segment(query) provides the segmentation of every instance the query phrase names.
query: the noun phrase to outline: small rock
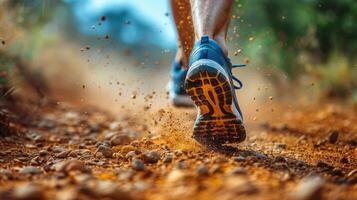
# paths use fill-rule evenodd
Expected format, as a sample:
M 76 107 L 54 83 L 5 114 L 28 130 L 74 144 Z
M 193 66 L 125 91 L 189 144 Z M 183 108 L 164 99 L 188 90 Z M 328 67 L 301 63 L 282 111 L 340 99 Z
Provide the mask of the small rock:
M 69 150 L 63 150 L 63 151 L 57 154 L 56 155 L 57 158 L 66 158 L 67 156 L 71 151 Z
M 113 151 L 111 148 L 104 145 L 99 145 L 95 153 L 96 154 L 98 152 L 102 153 L 103 156 L 107 158 L 112 158 L 114 152 Z
M 164 158 L 163 161 L 165 163 L 171 163 L 173 159 L 174 155 L 171 153 L 166 153 Z
M 129 151 L 126 155 L 125 157 L 128 159 L 131 159 L 135 157 L 136 156 L 136 152 L 134 151 Z
M 278 148 L 286 149 L 287 148 L 287 144 L 283 143 L 278 143 L 274 145 Z
M 335 130 L 333 131 L 331 131 L 328 136 L 327 138 L 329 143 L 334 144 L 337 142 L 339 136 L 339 132 Z
M 139 159 L 135 159 L 132 161 L 132 165 L 133 169 L 138 170 L 136 171 L 141 171 L 145 170 L 145 166 L 143 161 Z
M 180 169 L 186 169 L 187 167 L 186 162 L 184 160 L 180 160 L 177 164 L 177 168 Z
M 233 160 L 237 162 L 242 162 L 246 161 L 246 158 L 242 156 L 236 156 L 231 158 L 233 159 Z
M 199 175 L 205 176 L 209 175 L 209 171 L 207 166 L 203 164 L 202 164 L 198 166 L 196 170 Z
M 187 176 L 182 170 L 174 169 L 176 170 L 172 170 L 168 175 L 167 178 L 167 182 L 170 184 L 177 184 L 184 180 Z
M 305 178 L 297 185 L 297 186 L 291 194 L 291 196 L 293 199 L 300 200 L 318 200 L 322 199 L 322 192 L 324 181 L 325 183 L 324 179 L 318 176 L 313 176 Z
M 228 176 L 224 183 L 225 188 L 226 189 L 222 190 L 222 193 L 233 195 L 236 195 L 245 194 L 249 195 L 257 193 L 259 190 L 257 186 L 252 182 L 248 180 L 245 176 Z
M 157 163 L 160 159 L 160 154 L 156 151 L 147 151 L 149 152 L 145 152 L 144 155 L 144 161 L 147 163 Z
M 14 199 L 23 200 L 39 200 L 44 199 L 43 188 L 40 186 L 36 184 L 32 183 L 24 183 L 14 188 L 13 195 Z
M 28 167 L 21 168 L 19 172 L 21 174 L 40 174 L 41 172 L 41 170 L 39 168 L 31 166 L 26 166 Z
M 117 135 L 111 138 L 113 139 L 110 140 L 110 144 L 113 146 L 121 145 L 125 145 L 130 144 L 131 140 L 132 140 L 129 136 L 125 135 Z
M 229 173 L 231 175 L 243 175 L 247 174 L 247 170 L 242 167 L 236 167 L 232 169 Z
M 39 153 L 40 156 L 46 156 L 48 153 L 48 151 L 46 150 L 40 150 Z
M 66 174 L 69 174 L 70 172 L 77 171 L 85 173 L 89 173 L 90 171 L 90 169 L 82 162 L 78 160 L 67 160 L 69 161 L 65 161 L 55 164 L 55 166 L 54 167 L 56 171 L 58 171 L 62 172 Z

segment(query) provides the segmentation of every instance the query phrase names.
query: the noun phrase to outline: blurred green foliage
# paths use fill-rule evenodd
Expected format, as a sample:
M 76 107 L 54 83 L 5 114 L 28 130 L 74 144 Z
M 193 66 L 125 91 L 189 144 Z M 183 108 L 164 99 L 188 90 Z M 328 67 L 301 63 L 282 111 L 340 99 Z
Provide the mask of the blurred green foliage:
M 296 80 L 300 75 L 308 73 L 320 82 L 321 88 L 329 94 L 335 94 L 339 96 L 351 95 L 354 89 L 356 93 L 357 85 L 356 81 L 357 75 L 356 69 L 357 67 L 356 59 L 357 51 L 357 1 L 353 0 L 298 0 L 294 1 L 278 0 L 236 0 L 232 23 L 237 29 L 232 35 L 236 35 L 233 40 L 237 41 L 235 48 L 244 47 L 244 55 L 252 57 L 253 62 L 259 65 L 276 67 L 280 69 L 289 77 Z M 253 37 L 254 41 L 250 38 Z

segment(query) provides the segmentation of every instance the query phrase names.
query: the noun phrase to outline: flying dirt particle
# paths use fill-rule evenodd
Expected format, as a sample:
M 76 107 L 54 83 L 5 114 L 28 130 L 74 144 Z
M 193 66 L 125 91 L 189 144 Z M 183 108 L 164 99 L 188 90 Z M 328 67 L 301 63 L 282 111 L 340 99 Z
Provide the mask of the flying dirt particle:
M 255 121 L 257 120 L 257 117 L 253 117 L 252 120 Z
M 273 96 L 269 96 L 269 100 L 273 100 Z
M 250 41 L 254 41 L 256 39 L 252 36 L 250 36 L 248 40 Z
M 249 64 L 250 61 L 248 57 L 244 58 L 243 62 L 245 63 L 243 64 Z
M 256 112 L 259 112 L 259 109 L 257 107 Z
M 87 45 L 84 47 L 86 50 L 90 50 L 91 47 L 88 45 Z
M 136 99 L 136 94 L 132 94 L 131 97 L 132 99 Z
M 84 85 L 82 85 L 82 87 L 84 90 L 86 86 Z
M 98 26 L 101 26 L 103 24 L 100 22 L 99 21 Z
M 91 28 L 93 30 L 95 30 L 96 26 L 95 28 L 95 25 L 92 25 Z
M 167 12 L 164 14 L 167 18 L 169 15 L 169 13 Z
M 256 99 L 256 97 L 253 97 L 253 101 L 257 100 Z
M 126 25 L 130 25 L 132 23 L 128 20 L 126 20 L 125 23 Z
M 101 16 L 100 19 L 101 21 L 105 21 L 106 20 L 106 16 Z
M 271 112 L 274 112 L 274 109 L 271 109 Z
M 1 39 L 1 44 L 4 45 L 6 44 L 6 41 Z
M 311 83 L 311 86 L 314 86 L 315 84 L 316 83 Z
M 105 39 L 107 40 L 110 39 L 109 35 L 107 33 L 104 38 Z

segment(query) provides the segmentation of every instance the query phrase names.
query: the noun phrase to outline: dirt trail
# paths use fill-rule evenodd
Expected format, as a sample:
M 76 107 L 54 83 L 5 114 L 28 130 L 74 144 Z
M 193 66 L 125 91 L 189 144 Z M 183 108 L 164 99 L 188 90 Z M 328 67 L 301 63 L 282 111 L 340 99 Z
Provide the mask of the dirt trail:
M 219 199 L 357 199 L 357 193 L 357 133 L 357 114 L 355 110 L 334 105 L 325 105 L 320 108 L 312 107 L 304 107 L 297 110 L 280 107 L 287 112 L 281 112 L 281 119 L 264 122 L 255 122 L 248 126 L 249 134 L 247 140 L 240 144 L 212 151 L 201 146 L 192 141 L 189 136 L 192 120 L 195 116 L 194 110 L 159 110 L 154 119 L 145 123 L 128 113 L 115 116 L 92 107 L 79 107 L 61 103 L 41 106 L 35 119 L 26 127 L 15 125 L 19 132 L 17 135 L 9 135 L 0 137 L 0 199 Z

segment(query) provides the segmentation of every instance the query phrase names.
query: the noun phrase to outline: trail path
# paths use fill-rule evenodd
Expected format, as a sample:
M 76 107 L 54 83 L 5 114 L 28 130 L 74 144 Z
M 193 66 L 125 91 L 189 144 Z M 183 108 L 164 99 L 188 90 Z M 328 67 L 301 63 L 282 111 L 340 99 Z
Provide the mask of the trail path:
M 152 120 L 140 120 L 128 113 L 122 113 L 117 116 L 89 106 L 81 108 L 68 104 L 45 104 L 37 109 L 37 114 L 28 125 L 14 124 L 18 134 L 0 135 L 0 199 L 169 199 L 352 199 L 357 199 L 357 112 L 351 109 L 330 105 L 319 107 L 305 107 L 282 113 L 279 121 L 257 122 L 249 125 L 248 139 L 243 143 L 213 151 L 200 146 L 190 139 L 190 126 L 195 115 L 194 110 L 159 110 Z

